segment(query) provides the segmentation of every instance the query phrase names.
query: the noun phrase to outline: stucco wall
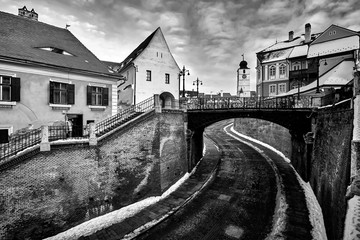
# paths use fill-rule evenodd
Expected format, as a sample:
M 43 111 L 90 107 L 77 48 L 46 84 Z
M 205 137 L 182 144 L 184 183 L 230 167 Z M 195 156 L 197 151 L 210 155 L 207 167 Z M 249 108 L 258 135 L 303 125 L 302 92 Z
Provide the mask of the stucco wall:
M 21 79 L 20 102 L 11 108 L 0 108 L 0 126 L 13 126 L 14 132 L 21 128 L 28 127 L 30 123 L 36 128 L 44 124 L 56 121 L 64 121 L 63 109 L 53 109 L 49 104 L 49 93 L 50 89 L 49 85 L 50 81 L 59 81 L 61 82 L 75 84 L 75 102 L 70 109 L 65 111 L 69 114 L 83 114 L 83 125 L 88 120 L 101 120 L 108 117 L 117 109 L 112 103 L 117 97 L 113 95 L 116 93 L 111 86 L 116 84 L 116 79 L 112 80 L 109 78 L 81 75 L 68 72 L 64 72 L 48 68 L 18 66 L 0 63 L 0 74 L 19 77 Z M 86 102 L 86 87 L 89 83 L 104 87 L 109 88 L 109 104 L 104 110 L 96 111 L 90 109 Z
M 0 239 L 23 239 L 30 236 L 35 239 L 53 235 L 94 217 L 101 215 L 147 197 L 160 194 L 183 175 L 187 166 L 182 113 L 154 114 L 146 118 L 100 141 L 94 148 L 86 145 L 63 145 L 56 147 L 52 146 L 52 151 L 40 153 L 15 166 L 0 172 Z

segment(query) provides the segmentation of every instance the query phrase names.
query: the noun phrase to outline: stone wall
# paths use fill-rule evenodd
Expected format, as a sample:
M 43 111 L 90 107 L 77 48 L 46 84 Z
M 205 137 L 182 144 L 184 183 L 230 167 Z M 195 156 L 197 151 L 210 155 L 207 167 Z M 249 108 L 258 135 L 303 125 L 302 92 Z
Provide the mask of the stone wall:
M 50 236 L 90 219 L 117 209 L 150 196 L 159 195 L 186 172 L 186 150 L 184 134 L 183 113 L 166 113 L 162 114 L 154 114 L 147 118 L 100 141 L 97 146 L 90 146 L 86 144 L 77 144 L 53 146 L 50 152 L 41 152 L 23 162 L 0 172 L 0 239 L 37 239 Z
M 319 111 L 316 126 L 314 147 L 312 159 L 310 183 L 319 202 L 322 208 L 326 230 L 327 230 L 328 239 L 342 239 L 345 215 L 346 213 L 346 198 L 345 200 L 346 189 L 349 184 L 350 175 L 351 149 L 353 111 L 349 110 L 338 111 L 330 110 Z

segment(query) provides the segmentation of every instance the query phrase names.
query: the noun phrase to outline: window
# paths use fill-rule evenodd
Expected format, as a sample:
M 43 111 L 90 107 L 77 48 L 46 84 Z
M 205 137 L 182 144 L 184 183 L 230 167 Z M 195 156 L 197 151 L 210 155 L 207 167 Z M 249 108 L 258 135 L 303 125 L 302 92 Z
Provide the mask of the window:
M 166 73 L 165 74 L 165 84 L 170 84 L 170 74 Z
M 0 129 L 0 144 L 4 143 L 8 143 L 9 141 L 9 133 L 8 129 Z
M 271 79 L 275 78 L 276 70 L 275 66 L 271 66 L 270 69 L 270 77 Z
M 281 93 L 285 93 L 286 91 L 286 83 L 281 83 L 283 84 L 279 84 L 278 88 L 279 90 L 279 95 Z
M 7 76 L 0 76 L 0 101 L 20 101 L 20 78 L 18 78 Z
M 107 106 L 109 103 L 109 90 L 110 89 L 101 87 L 95 86 L 87 86 L 87 105 L 100 106 Z
M 280 77 L 284 77 L 286 73 L 286 66 L 283 64 L 281 64 L 279 68 L 279 71 Z
M 246 70 L 243 70 L 244 75 L 246 72 Z
M 151 71 L 150 70 L 146 70 L 146 81 L 151 81 Z
M 75 85 L 66 83 L 56 82 L 51 81 L 50 84 L 50 101 L 48 101 L 52 104 L 74 104 L 75 102 Z
M 274 84 L 275 85 L 270 85 L 269 88 L 269 94 L 272 95 L 276 95 L 276 85 Z

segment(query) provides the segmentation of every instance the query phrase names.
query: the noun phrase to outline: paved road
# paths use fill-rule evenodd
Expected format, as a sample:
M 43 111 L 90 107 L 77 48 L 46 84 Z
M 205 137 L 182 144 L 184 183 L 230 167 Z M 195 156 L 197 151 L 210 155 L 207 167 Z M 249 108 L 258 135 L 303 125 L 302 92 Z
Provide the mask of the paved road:
M 213 125 L 205 130 L 208 138 L 215 142 L 221 151 L 221 162 L 216 177 L 210 185 L 185 207 L 166 220 L 149 231 L 137 237 L 136 239 L 225 239 L 265 239 L 272 227 L 272 222 L 275 205 L 276 189 L 276 178 L 273 170 L 269 163 L 257 152 L 248 146 L 228 136 L 223 130 L 224 122 Z M 205 143 L 209 141 L 205 139 Z

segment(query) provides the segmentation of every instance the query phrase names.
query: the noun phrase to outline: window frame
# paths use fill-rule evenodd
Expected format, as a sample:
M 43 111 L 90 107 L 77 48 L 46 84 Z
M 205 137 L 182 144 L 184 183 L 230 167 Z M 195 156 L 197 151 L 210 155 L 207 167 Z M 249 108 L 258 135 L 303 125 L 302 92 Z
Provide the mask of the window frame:
M 74 84 L 58 81 L 50 81 L 49 102 L 50 104 L 61 105 L 71 105 L 75 104 L 75 86 Z M 56 94 L 59 94 L 60 98 L 56 99 Z
M 283 93 L 287 92 L 286 91 L 286 83 L 279 83 L 278 86 L 278 94 Z M 283 90 L 282 92 L 282 88 L 283 86 Z
M 284 64 L 280 64 L 279 69 L 279 74 L 281 78 L 284 78 L 286 75 L 286 65 Z
M 98 86 L 94 86 L 88 85 L 87 88 L 87 105 L 92 106 L 105 106 L 105 107 L 109 105 L 109 88 Z
M 165 74 L 165 84 L 170 84 L 170 74 L 166 73 Z
M 152 82 L 150 81 L 152 81 L 151 76 L 151 70 L 146 70 L 146 81 Z
M 20 102 L 20 78 L 14 77 L 15 76 L 4 75 L 0 75 L 0 104 L 3 104 L 11 102 Z M 8 88 L 8 96 L 5 100 L 3 97 L 3 91 L 4 85 L 7 89 Z M 3 79 L 8 77 L 9 81 L 8 83 L 3 83 Z
M 269 96 L 271 96 L 276 95 L 277 87 L 277 85 L 275 84 L 270 84 L 269 87 Z M 274 91 L 270 91 L 272 90 L 273 87 L 274 89 Z
M 269 75 L 270 79 L 275 79 L 276 75 L 276 67 L 273 65 L 269 67 Z

